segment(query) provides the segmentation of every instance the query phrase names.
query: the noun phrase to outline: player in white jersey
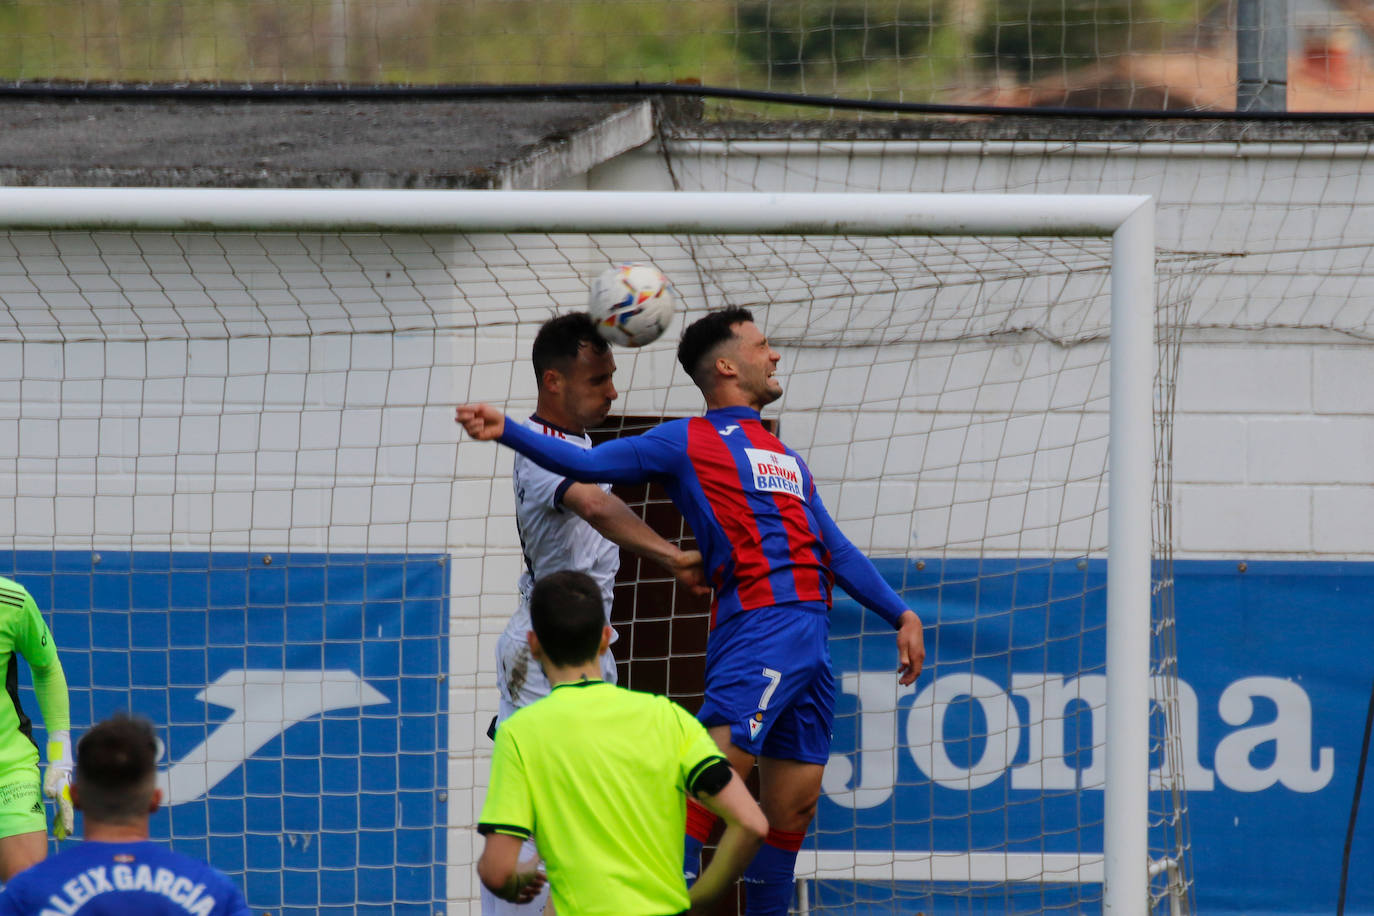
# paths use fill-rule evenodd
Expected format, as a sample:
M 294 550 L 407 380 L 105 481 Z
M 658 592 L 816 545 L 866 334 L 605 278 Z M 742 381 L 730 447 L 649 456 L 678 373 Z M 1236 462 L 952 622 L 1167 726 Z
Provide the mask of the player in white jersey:
M 608 612 L 613 598 L 613 588 L 619 565 L 619 546 L 596 531 L 568 501 L 568 491 L 575 487 L 591 486 L 609 495 L 610 486 L 577 484 L 543 469 L 522 455 L 517 457 L 513 470 L 517 524 L 525 560 L 519 583 L 519 604 L 500 639 L 498 655 L 498 682 L 500 690 L 499 723 L 509 717 L 515 710 L 549 693 L 549 687 L 537 662 L 532 661 L 525 636 L 531 628 L 528 599 L 535 580 L 551 573 L 566 570 L 585 572 L 598 583 Z M 538 412 L 525 423 L 532 430 L 590 448 L 592 444 L 589 437 L 558 426 Z M 609 651 L 601 657 L 603 681 L 617 683 L 615 660 Z
M 550 688 L 537 661 L 531 657 L 526 636 L 531 628 L 527 598 L 536 580 L 563 569 L 590 574 L 602 591 L 608 623 L 621 546 L 660 564 L 685 586 L 700 594 L 708 594 L 699 551 L 682 551 L 656 533 L 604 485 L 578 483 L 543 469 L 519 455 L 513 469 L 517 521 L 525 562 L 519 585 L 519 605 L 497 644 L 499 711 L 494 727 L 518 709 L 548 694 Z M 604 422 L 617 395 L 612 378 L 615 368 L 614 356 L 586 313 L 569 313 L 550 320 L 542 326 L 535 339 L 532 357 L 538 388 L 536 412 L 526 423 L 532 430 L 590 448 L 592 443 L 585 431 Z M 548 888 L 532 904 L 516 905 L 498 899 L 483 887 L 483 916 L 529 916 L 543 912 Z M 616 684 L 615 660 L 609 651 L 601 657 L 605 682 Z M 523 859 L 534 856 L 533 843 L 528 843 Z

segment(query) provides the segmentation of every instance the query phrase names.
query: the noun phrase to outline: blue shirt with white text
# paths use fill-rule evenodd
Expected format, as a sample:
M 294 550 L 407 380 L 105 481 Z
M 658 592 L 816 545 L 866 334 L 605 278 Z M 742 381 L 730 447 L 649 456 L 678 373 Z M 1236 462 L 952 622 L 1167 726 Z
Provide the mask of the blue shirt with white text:
M 0 894 L 0 916 L 250 916 L 248 906 L 238 887 L 218 869 L 150 842 L 107 842 L 85 841 L 16 875 Z

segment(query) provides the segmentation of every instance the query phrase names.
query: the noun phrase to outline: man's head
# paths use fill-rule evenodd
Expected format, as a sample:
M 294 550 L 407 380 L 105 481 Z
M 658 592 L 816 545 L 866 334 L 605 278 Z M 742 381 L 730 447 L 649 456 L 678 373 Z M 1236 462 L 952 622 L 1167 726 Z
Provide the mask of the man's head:
M 759 409 L 781 396 L 783 390 L 774 375 L 780 355 L 770 347 L 767 338 L 754 322 L 752 313 L 744 308 L 731 307 L 710 312 L 685 329 L 678 348 L 678 361 L 712 406 L 746 405 Z
M 553 573 L 538 580 L 531 591 L 529 602 L 533 638 L 530 645 L 540 659 L 558 667 L 569 667 L 595 661 L 605 649 L 610 636 L 601 589 L 591 577 L 582 572 L 566 570 Z
M 88 828 L 94 824 L 115 824 L 136 825 L 146 821 L 147 816 L 156 809 L 160 800 L 160 791 L 156 786 L 157 738 L 152 724 L 146 719 L 121 713 L 92 726 L 79 741 L 75 756 L 73 799 L 76 807 L 83 811 Z
M 597 333 L 595 325 L 587 312 L 576 312 L 558 316 L 542 325 L 534 341 L 532 359 L 538 386 L 538 412 L 544 419 L 575 432 L 600 425 L 605 419 L 618 395 L 612 380 L 616 364 L 607 342 Z

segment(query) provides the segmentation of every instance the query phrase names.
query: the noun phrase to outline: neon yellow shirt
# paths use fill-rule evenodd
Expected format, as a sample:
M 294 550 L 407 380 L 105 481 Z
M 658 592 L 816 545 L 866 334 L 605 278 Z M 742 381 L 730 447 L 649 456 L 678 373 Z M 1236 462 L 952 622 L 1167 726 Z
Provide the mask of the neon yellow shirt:
M 70 729 L 67 686 L 51 633 L 33 599 L 25 588 L 12 580 L 0 577 L 0 665 L 3 669 L 7 698 L 0 701 L 0 773 L 24 765 L 37 766 L 38 750 L 28 733 L 29 721 L 19 704 L 18 680 L 14 656 L 16 650 L 29 665 L 33 675 L 34 687 L 48 732 Z
M 546 868 L 556 911 L 562 916 L 665 916 L 687 910 L 690 902 L 682 871 L 686 795 L 701 773 L 723 757 L 703 727 L 686 710 L 662 696 L 629 691 L 597 680 L 557 685 L 547 697 L 517 711 L 497 730 L 489 790 L 479 821 L 479 832 L 534 838 Z

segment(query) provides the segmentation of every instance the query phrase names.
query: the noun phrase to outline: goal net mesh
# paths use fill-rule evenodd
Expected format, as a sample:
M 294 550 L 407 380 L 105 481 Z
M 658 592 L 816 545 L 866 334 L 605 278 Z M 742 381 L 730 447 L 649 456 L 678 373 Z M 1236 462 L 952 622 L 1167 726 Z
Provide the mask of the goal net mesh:
M 604 436 L 624 434 L 701 409 L 699 396 L 673 361 L 682 323 L 723 304 L 750 306 L 780 352 L 784 397 L 765 415 L 811 466 L 830 513 L 927 623 L 927 669 L 913 688 L 898 688 L 893 632 L 837 592 L 831 649 L 839 691 L 833 751 L 816 820 L 801 855 L 797 907 L 815 913 L 1074 911 L 1101 901 L 1109 251 L 1106 240 L 932 238 L 108 232 L 10 232 L 0 237 L 6 487 L 0 505 L 9 568 L 48 613 L 72 686 L 75 731 L 120 708 L 152 717 L 160 730 L 169 817 L 154 824 L 176 846 L 241 878 L 253 908 L 279 912 L 476 912 L 475 823 L 486 790 L 497 637 L 514 608 L 521 561 L 506 450 L 458 437 L 452 405 L 486 399 L 521 417 L 534 409 L 530 343 L 542 320 L 584 305 L 590 279 L 612 262 L 652 261 L 676 283 L 680 316 L 664 339 L 641 350 L 617 350 L 619 400 Z M 1159 260 L 1156 496 L 1151 853 L 1161 864 L 1151 894 L 1186 903 L 1188 842 L 1179 749 L 1169 574 L 1169 419 L 1178 332 L 1206 259 L 1168 254 Z M 708 610 L 650 564 L 626 556 L 614 613 L 623 683 L 699 704 Z M 691 538 L 660 492 L 640 487 L 621 494 L 671 538 Z

